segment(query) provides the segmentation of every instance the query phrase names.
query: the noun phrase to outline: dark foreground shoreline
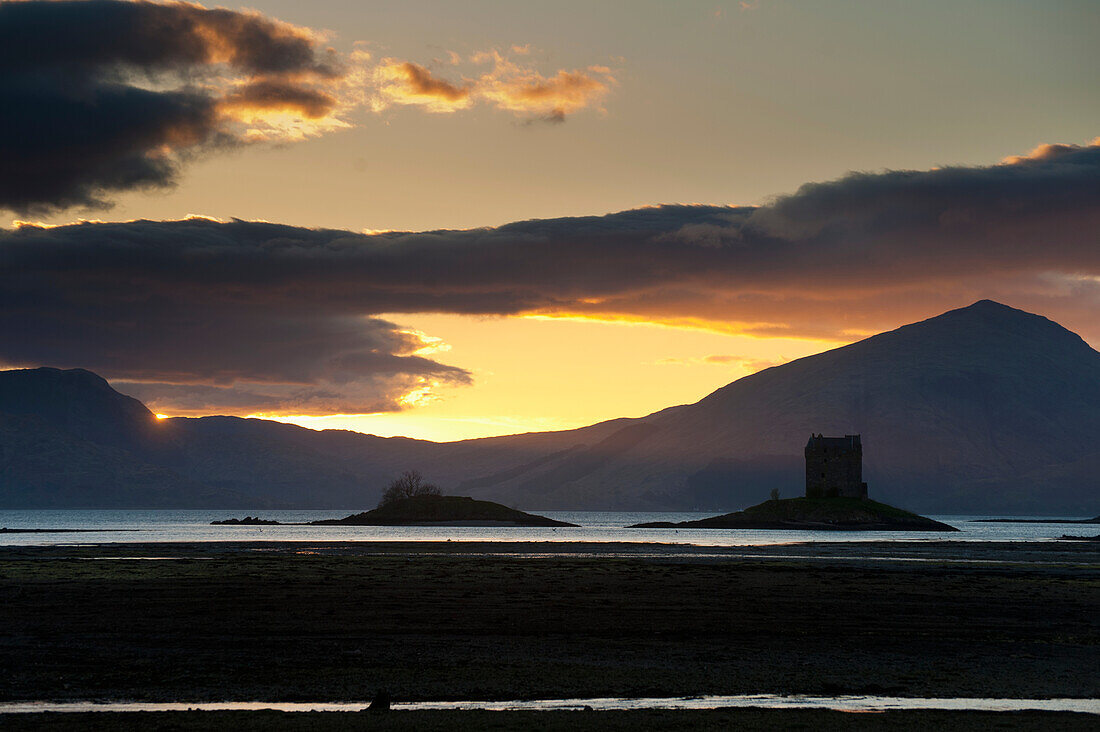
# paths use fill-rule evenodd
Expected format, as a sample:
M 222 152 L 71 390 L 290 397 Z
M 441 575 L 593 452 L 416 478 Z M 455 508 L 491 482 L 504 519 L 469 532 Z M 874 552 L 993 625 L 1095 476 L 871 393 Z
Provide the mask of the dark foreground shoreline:
M 821 710 L 718 709 L 706 710 L 590 712 L 582 711 L 527 712 L 451 711 L 328 713 L 287 713 L 271 711 L 227 712 L 110 713 L 0 715 L 0 725 L 7 729 L 86 732 L 84 731 L 169 729 L 184 732 L 195 730 L 230 729 L 237 731 L 309 732 L 355 729 L 391 731 L 450 732 L 457 730 L 517 730 L 547 732 L 584 732 L 590 730 L 633 732 L 650 729 L 673 730 L 812 730 L 816 732 L 886 730 L 901 732 L 927 732 L 931 730 L 1057 730 L 1090 732 L 1096 728 L 1096 715 L 1073 713 L 1041 712 L 991 712 L 891 711 L 869 715 Z
M 1086 542 L 995 543 L 915 541 L 820 543 L 723 548 L 662 544 L 435 542 L 244 542 L 173 544 L 148 543 L 0 548 L 0 700 L 359 700 L 385 688 L 397 700 L 674 696 L 704 694 L 878 694 L 938 697 L 1100 697 L 1100 588 L 1100 547 Z M 779 721 L 794 711 L 734 710 L 734 715 L 757 711 Z M 846 721 L 883 715 L 843 715 Z

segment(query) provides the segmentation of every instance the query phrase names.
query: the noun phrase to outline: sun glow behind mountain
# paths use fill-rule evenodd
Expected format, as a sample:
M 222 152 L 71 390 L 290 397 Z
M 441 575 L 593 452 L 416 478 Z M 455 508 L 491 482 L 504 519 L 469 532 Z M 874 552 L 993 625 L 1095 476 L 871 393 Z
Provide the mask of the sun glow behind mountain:
M 364 415 L 303 416 L 270 414 L 253 415 L 317 429 L 347 429 L 385 436 L 406 436 L 437 441 L 447 441 L 537 431 L 569 429 L 616 417 L 644 415 L 671 405 L 696 401 L 720 386 L 769 365 L 778 364 L 840 345 L 833 341 L 748 337 L 695 327 L 676 327 L 637 319 L 627 322 L 582 317 L 550 318 L 473 318 L 451 315 L 385 315 L 389 319 L 413 320 L 419 330 L 448 345 L 447 362 L 471 370 L 476 387 L 442 386 L 416 392 L 417 402 L 404 411 Z

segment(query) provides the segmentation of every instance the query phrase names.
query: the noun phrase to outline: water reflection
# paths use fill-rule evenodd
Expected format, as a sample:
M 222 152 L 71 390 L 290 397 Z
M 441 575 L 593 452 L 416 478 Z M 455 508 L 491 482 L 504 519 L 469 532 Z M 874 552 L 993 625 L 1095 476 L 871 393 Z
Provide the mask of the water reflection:
M 1100 699 L 933 698 L 874 696 L 815 696 L 758 694 L 754 695 L 722 695 L 662 698 L 607 698 L 493 701 L 429 701 L 392 704 L 394 710 L 562 711 L 587 709 L 602 711 L 656 709 L 673 710 L 695 710 L 737 707 L 780 709 L 824 709 L 855 712 L 879 712 L 891 710 L 1009 711 L 1055 711 L 1100 714 Z M 369 702 L 253 702 L 187 702 L 165 703 L 129 702 L 28 702 L 0 703 L 0 713 L 77 712 L 136 712 L 203 711 L 247 711 L 270 710 L 289 712 L 357 712 L 368 708 Z
M 542 515 L 579 525 L 575 528 L 409 526 L 405 527 L 306 526 L 211 526 L 209 521 L 250 514 L 285 522 L 296 522 L 347 516 L 354 509 L 301 511 L 151 510 L 0 510 L 0 527 L 19 529 L 91 529 L 88 533 L 38 534 L 0 534 L 0 546 L 153 542 L 295 541 L 323 542 L 362 541 L 635 542 L 716 546 L 743 546 L 807 542 L 919 540 L 984 541 L 1031 541 L 1057 538 L 1066 533 L 1095 533 L 1095 527 L 1040 523 L 1032 524 L 971 523 L 974 516 L 935 516 L 931 517 L 962 530 L 957 533 L 898 531 L 836 531 L 673 529 L 626 529 L 626 525 L 654 521 L 676 522 L 701 518 L 713 513 L 639 512 L 580 512 L 544 511 Z

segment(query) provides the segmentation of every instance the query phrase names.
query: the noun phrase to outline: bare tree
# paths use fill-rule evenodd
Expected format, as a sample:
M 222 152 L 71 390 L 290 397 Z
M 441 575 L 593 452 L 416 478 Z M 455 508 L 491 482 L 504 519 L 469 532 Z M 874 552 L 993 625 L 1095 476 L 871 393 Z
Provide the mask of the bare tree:
M 773 501 L 778 501 L 780 497 L 780 492 L 778 488 L 773 488 L 770 492 L 770 499 Z
M 420 472 L 415 470 L 404 471 L 401 476 L 392 481 L 383 494 L 379 506 L 387 505 L 403 499 L 428 495 L 441 496 L 441 491 L 436 485 L 425 482 Z

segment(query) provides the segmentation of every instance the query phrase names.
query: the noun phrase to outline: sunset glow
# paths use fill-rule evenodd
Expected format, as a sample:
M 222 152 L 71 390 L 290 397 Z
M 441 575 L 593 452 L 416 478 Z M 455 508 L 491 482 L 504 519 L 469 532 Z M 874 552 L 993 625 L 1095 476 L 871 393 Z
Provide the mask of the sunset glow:
M 692 402 L 735 379 L 763 368 L 827 349 L 831 344 L 797 339 L 761 338 L 720 333 L 702 328 L 677 328 L 638 321 L 628 324 L 581 318 L 471 318 L 449 315 L 424 315 L 416 318 L 420 325 L 454 346 L 446 353 L 447 361 L 473 372 L 475 387 L 419 387 L 408 394 L 410 408 L 395 413 L 320 416 L 256 415 L 319 429 L 350 429 L 385 436 L 404 435 L 423 439 L 452 440 L 536 431 L 570 429 L 618 416 L 642 416 L 670 405 Z M 558 353 L 564 343 L 568 353 Z
M 8 26 L 50 30 L 22 52 L 40 66 L 13 65 L 10 79 L 35 79 L 35 94 L 13 85 L 13 138 L 34 140 L 36 103 L 57 124 L 46 147 L 11 146 L 12 183 L 0 196 L 13 228 L 0 231 L 19 289 L 52 305 L 16 317 L 3 359 L 13 364 L 88 368 L 163 416 L 227 414 L 442 440 L 575 427 L 692 402 L 739 378 L 986 298 L 1056 317 L 1094 344 L 1099 343 L 1100 264 L 1095 255 L 1098 96 L 1093 82 L 1095 13 L 1084 3 L 971 2 L 963 24 L 954 3 L 926 3 L 900 9 L 877 3 L 557 3 L 507 11 L 478 0 L 462 8 L 435 0 L 357 7 L 275 1 L 217 9 L 190 3 L 98 0 L 101 53 L 80 57 L 84 24 L 68 4 L 2 3 Z
M 882 712 L 867 729 L 1095 729 L 1100 704 L 1100 280 L 1100 0 L 389 0 L 227 0 L 0 0 L 0 680 L 0 728 L 131 729 L 843 729 L 855 710 Z

